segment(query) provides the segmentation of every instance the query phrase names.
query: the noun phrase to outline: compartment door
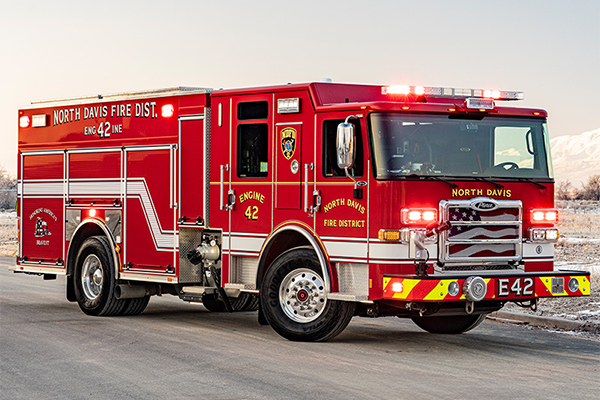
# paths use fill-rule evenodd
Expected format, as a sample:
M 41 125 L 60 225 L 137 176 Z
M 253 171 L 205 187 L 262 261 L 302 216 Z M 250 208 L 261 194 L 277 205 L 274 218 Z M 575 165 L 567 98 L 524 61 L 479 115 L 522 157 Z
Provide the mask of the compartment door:
M 206 190 L 207 184 L 206 173 L 207 169 L 205 164 L 206 156 L 206 150 L 204 116 L 181 116 L 179 123 L 179 153 L 180 157 L 179 162 L 179 207 L 178 220 L 183 224 L 205 225 L 205 221 L 207 212 L 206 203 Z
M 176 260 L 174 254 L 177 244 L 177 239 L 175 227 L 176 211 L 174 207 L 175 155 L 174 145 L 159 146 L 136 148 L 126 148 L 126 190 L 127 198 L 125 208 L 125 222 L 124 271 L 153 275 L 175 275 Z
M 63 250 L 64 240 L 64 151 L 57 154 L 32 154 L 22 155 L 22 171 L 21 175 L 22 185 L 21 197 L 19 206 L 20 224 L 20 243 L 19 256 L 27 258 L 20 264 L 36 264 L 37 270 L 64 270 L 64 254 Z

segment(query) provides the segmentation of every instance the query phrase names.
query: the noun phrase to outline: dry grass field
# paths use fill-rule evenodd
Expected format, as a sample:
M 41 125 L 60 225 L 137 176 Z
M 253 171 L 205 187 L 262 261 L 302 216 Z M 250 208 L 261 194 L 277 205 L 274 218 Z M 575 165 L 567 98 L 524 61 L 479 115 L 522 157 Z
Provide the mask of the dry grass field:
M 18 246 L 17 245 L 18 238 L 17 237 L 17 221 L 16 212 L 7 212 L 0 210 L 0 255 L 11 256 L 16 255 Z
M 559 201 L 555 203 L 559 211 L 559 227 L 561 232 L 561 236 L 567 238 L 596 239 L 600 239 L 600 201 Z

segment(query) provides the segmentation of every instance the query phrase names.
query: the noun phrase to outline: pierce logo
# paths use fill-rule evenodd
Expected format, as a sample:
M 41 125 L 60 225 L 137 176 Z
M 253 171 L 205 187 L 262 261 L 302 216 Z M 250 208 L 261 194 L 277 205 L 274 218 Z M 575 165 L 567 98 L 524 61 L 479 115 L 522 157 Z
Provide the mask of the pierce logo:
M 490 201 L 477 201 L 472 204 L 471 207 L 476 210 L 481 211 L 490 211 L 494 210 L 498 208 L 498 204 L 494 202 Z

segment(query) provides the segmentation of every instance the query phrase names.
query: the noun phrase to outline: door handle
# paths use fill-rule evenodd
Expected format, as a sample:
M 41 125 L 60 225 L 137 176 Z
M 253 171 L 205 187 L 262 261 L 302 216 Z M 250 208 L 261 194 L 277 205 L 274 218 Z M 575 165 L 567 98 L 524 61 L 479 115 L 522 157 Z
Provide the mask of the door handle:
M 224 171 L 229 171 L 229 165 L 227 164 L 225 165 L 220 165 L 220 210 L 224 210 L 224 208 L 227 212 L 228 210 L 224 204 L 223 200 L 224 194 Z
M 232 189 L 231 188 L 228 192 L 228 197 L 227 204 L 225 207 L 227 211 L 228 211 L 232 210 L 236 202 L 236 198 L 235 191 Z
M 307 164 L 304 164 L 304 175 L 305 179 L 304 186 L 304 211 L 312 214 L 313 210 L 313 205 L 309 206 L 309 198 L 308 200 L 309 194 L 309 186 L 308 173 L 309 169 L 314 171 L 314 165 L 313 163 Z

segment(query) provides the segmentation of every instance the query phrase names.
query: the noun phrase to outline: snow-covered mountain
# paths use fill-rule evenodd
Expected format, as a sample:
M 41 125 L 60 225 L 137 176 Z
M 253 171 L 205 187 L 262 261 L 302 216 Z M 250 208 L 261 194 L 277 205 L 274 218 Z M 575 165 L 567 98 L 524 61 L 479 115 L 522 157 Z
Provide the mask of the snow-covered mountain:
M 569 135 L 557 137 L 550 141 L 556 183 L 568 180 L 576 187 L 580 188 L 588 181 L 588 177 L 595 174 L 600 174 L 600 128 L 592 131 L 582 133 L 578 135 Z

